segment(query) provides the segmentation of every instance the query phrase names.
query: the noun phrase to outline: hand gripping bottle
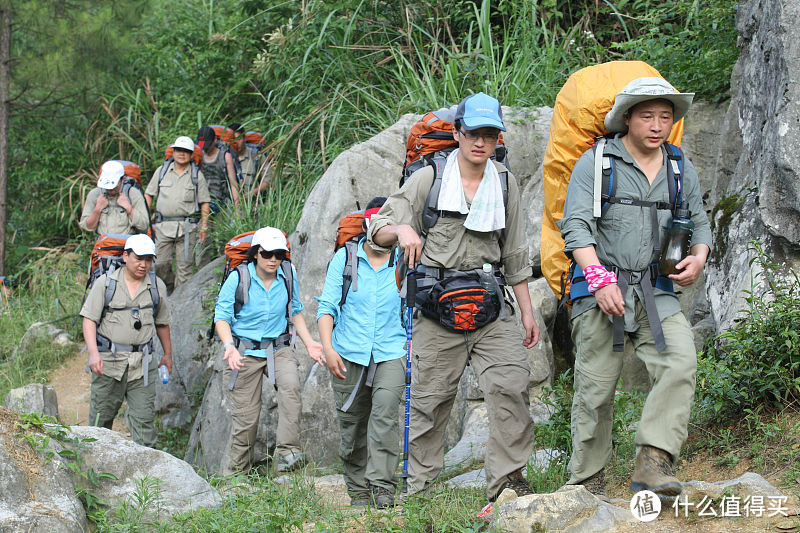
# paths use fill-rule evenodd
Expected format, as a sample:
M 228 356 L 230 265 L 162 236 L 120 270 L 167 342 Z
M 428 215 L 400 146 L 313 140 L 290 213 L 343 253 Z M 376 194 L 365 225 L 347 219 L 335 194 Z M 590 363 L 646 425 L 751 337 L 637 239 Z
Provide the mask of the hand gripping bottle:
M 659 261 L 659 273 L 662 275 L 676 274 L 682 271 L 675 268 L 677 264 L 689 255 L 694 224 L 690 218 L 691 214 L 687 202 L 683 202 L 680 207 L 676 209 L 668 227 L 664 245 L 661 254 Z
M 161 365 L 158 369 L 159 377 L 163 384 L 167 384 L 169 379 L 169 372 L 166 366 L 165 365 Z

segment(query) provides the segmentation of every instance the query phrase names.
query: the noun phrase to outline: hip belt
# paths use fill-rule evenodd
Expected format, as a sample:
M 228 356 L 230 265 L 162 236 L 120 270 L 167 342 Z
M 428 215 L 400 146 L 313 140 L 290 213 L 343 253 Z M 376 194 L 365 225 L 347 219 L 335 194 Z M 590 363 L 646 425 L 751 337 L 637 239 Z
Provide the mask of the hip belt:
M 653 276 L 650 268 L 643 271 L 633 272 L 614 267 L 608 269 L 614 272 L 618 279 L 618 286 L 624 298 L 629 285 L 639 285 L 642 290 L 645 309 L 657 351 L 660 353 L 666 349 L 666 344 L 657 308 L 655 303 L 653 289 Z M 618 352 L 624 351 L 624 316 L 614 315 L 613 320 L 613 351 Z
M 186 262 L 190 262 L 190 239 L 189 237 L 190 229 L 189 225 L 198 221 L 199 215 L 195 214 L 185 217 L 164 217 L 160 212 L 156 212 L 155 221 L 157 223 L 173 221 L 182 221 L 184 224 L 184 253 Z
M 362 378 L 364 378 L 365 370 L 366 368 L 366 378 L 364 381 L 364 385 L 368 387 L 372 387 L 376 370 L 377 364 L 371 354 L 368 366 L 361 366 L 360 374 L 354 387 L 341 409 L 341 411 L 346 413 L 352 405 L 362 385 Z
M 98 351 L 114 353 L 123 352 L 142 352 L 142 361 L 144 385 L 147 386 L 149 381 L 148 376 L 150 363 L 154 349 L 154 339 L 151 338 L 147 343 L 134 345 L 128 344 L 115 343 L 103 335 L 97 334 L 97 345 Z M 90 374 L 91 370 L 87 359 L 85 372 Z
M 240 347 L 246 350 L 256 350 L 265 349 L 267 354 L 267 366 L 269 383 L 277 390 L 275 371 L 275 365 L 274 352 L 278 349 L 285 347 L 294 345 L 295 336 L 292 330 L 281 335 L 275 339 L 264 341 L 252 341 L 247 339 L 243 339 L 233 336 L 234 345 L 238 350 Z M 228 386 L 228 390 L 233 390 L 238 376 L 238 370 L 234 369 L 231 373 Z

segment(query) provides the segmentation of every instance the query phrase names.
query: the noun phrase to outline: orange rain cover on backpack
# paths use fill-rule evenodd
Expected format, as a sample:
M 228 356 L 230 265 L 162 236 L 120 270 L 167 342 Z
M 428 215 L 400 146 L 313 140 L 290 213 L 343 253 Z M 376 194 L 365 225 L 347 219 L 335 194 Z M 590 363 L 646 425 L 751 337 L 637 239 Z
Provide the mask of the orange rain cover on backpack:
M 334 250 L 337 250 L 343 246 L 346 242 L 359 235 L 365 233 L 363 226 L 365 210 L 359 210 L 347 214 L 340 219 L 337 231 L 336 241 Z
M 228 145 L 232 142 L 235 135 L 235 133 L 232 129 L 225 126 L 219 125 L 211 125 L 210 127 L 214 130 L 217 139 Z
M 438 151 L 457 147 L 458 143 L 453 136 L 453 130 L 454 124 L 438 116 L 436 112 L 428 112 L 413 125 L 407 139 L 405 168 L 422 157 Z M 502 132 L 496 145 L 504 145 Z
M 249 131 L 245 133 L 245 141 L 247 144 L 258 145 L 260 146 L 264 144 L 265 138 L 263 134 L 259 132 L 255 131 Z
M 133 178 L 142 187 L 141 174 L 141 169 L 138 164 L 134 163 L 130 161 L 122 160 L 112 160 L 121 164 L 123 167 L 125 176 Z
M 247 252 L 250 248 L 252 244 L 252 240 L 255 230 L 239 234 L 227 242 L 224 247 L 224 254 L 226 258 L 226 265 L 225 272 L 235 269 L 239 265 L 247 258 Z M 290 248 L 288 236 L 286 236 L 287 248 Z M 290 250 L 287 254 L 287 259 L 291 258 Z M 285 236 L 287 234 L 283 232 Z
M 98 237 L 91 252 L 91 258 L 89 276 L 87 287 L 91 285 L 98 277 L 107 271 L 111 261 L 118 263 L 122 263 L 122 256 L 126 240 L 131 236 L 127 234 L 103 234 Z
M 562 218 L 567 190 L 573 167 L 582 154 L 592 146 L 596 138 L 608 133 L 604 126 L 604 117 L 612 107 L 615 97 L 630 81 L 642 77 L 662 77 L 656 69 L 641 61 L 612 61 L 578 70 L 569 77 L 558 94 L 554 105 L 549 138 L 543 162 L 544 210 L 542 224 L 540 252 L 542 272 L 555 294 L 561 298 L 563 285 L 566 295 L 569 291 L 568 275 L 569 261 L 563 251 L 564 243 L 556 223 Z M 673 126 L 668 142 L 679 146 L 684 125 L 683 119 Z
M 192 156 L 192 160 L 198 165 L 200 165 L 202 160 L 202 154 L 201 149 L 195 144 Z M 173 157 L 174 148 L 168 147 L 165 151 L 165 155 L 164 157 L 165 161 Z

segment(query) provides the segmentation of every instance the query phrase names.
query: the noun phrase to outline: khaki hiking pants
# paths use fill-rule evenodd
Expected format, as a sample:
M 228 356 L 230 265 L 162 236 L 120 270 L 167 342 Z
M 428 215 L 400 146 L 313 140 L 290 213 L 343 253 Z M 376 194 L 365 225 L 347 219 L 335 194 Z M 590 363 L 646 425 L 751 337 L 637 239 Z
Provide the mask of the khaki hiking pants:
M 341 435 L 339 455 L 343 463 L 345 480 L 349 495 L 354 496 L 368 491 L 367 483 L 389 489 L 393 494 L 397 483 L 396 472 L 400 455 L 400 442 L 401 436 L 398 411 L 405 387 L 405 356 L 397 359 L 377 363 L 371 388 L 365 384 L 367 368 L 342 358 L 346 369 L 346 379 L 342 380 L 332 375 L 331 380 Z M 341 410 L 358 384 L 358 390 L 346 413 Z
M 100 376 L 92 373 L 89 416 L 88 425 L 102 427 L 110 429 L 123 401 L 127 400 L 126 423 L 131 433 L 132 440 L 138 444 L 155 448 L 157 437 L 154 424 L 155 412 L 155 384 L 158 379 L 158 374 L 156 365 L 151 365 L 148 376 L 148 385 L 144 386 L 144 378 L 128 381 L 128 369 L 126 369 L 120 381 L 105 375 Z
M 487 484 L 487 497 L 493 499 L 509 474 L 525 466 L 531 454 L 533 445 L 533 425 L 529 410 L 529 363 L 522 344 L 522 337 L 515 320 L 497 320 L 476 331 L 464 333 L 451 332 L 430 319 L 421 316 L 414 320 L 409 453 L 409 493 L 420 491 L 442 471 L 444 460 L 444 435 L 460 378 L 469 360 L 478 379 L 488 411 L 490 433 L 486 449 L 485 469 Z
M 197 224 L 191 223 L 189 237 L 189 257 L 187 261 L 185 249 L 186 245 L 184 235 L 177 237 L 168 235 L 161 229 L 159 224 L 155 225 L 156 262 L 155 269 L 157 276 L 164 280 L 170 279 L 169 274 L 172 268 L 173 256 L 174 254 L 176 267 L 175 272 L 173 290 L 188 280 L 194 272 L 195 258 L 195 250 L 197 243 Z
M 608 317 L 597 307 L 574 318 L 572 322 L 572 337 L 577 351 L 575 367 L 574 392 L 571 417 L 573 450 L 569 465 L 571 476 L 568 484 L 577 484 L 598 472 L 609 462 L 612 451 L 613 403 L 617 383 L 622 369 L 623 354 L 612 350 L 613 326 Z M 643 408 L 635 439 L 637 447 L 645 445 L 656 447 L 670 453 L 675 460 L 686 438 L 691 406 L 694 394 L 697 361 L 692 332 L 684 314 L 678 313 L 664 319 L 661 323 L 668 348 L 661 353 L 657 352 L 644 307 L 637 301 L 634 315 L 640 327 L 636 332 L 627 333 L 627 341 L 632 343 L 637 357 L 645 363 L 652 385 Z
M 232 424 L 231 469 L 235 471 L 246 471 L 252 464 L 261 408 L 262 384 L 267 376 L 267 358 L 245 356 L 232 391 L 227 390 L 230 378 L 230 369 L 226 361 L 223 373 L 223 385 L 231 400 Z M 284 455 L 300 452 L 301 384 L 298 363 L 295 350 L 291 347 L 286 347 L 274 352 L 277 391 L 278 419 L 276 434 L 276 455 Z

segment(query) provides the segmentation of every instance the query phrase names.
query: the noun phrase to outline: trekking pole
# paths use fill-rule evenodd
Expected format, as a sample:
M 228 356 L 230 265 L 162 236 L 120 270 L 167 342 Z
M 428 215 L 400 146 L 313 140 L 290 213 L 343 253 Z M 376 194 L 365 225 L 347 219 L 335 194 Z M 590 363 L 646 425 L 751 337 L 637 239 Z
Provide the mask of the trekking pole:
M 406 291 L 406 312 L 407 354 L 405 384 L 405 412 L 404 435 L 403 462 L 403 472 L 401 476 L 403 480 L 402 492 L 407 494 L 408 488 L 408 467 L 409 445 L 409 432 L 411 377 L 412 340 L 413 320 L 413 315 L 415 303 L 416 289 L 416 284 L 415 273 L 410 270 L 407 276 Z

